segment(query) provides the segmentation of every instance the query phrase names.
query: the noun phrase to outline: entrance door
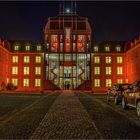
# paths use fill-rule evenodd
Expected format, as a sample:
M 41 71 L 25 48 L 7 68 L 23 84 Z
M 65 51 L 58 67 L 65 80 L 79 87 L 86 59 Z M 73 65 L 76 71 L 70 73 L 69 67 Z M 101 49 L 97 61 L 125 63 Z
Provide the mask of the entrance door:
M 66 78 L 68 79 L 64 78 L 64 88 L 65 90 L 69 90 L 72 89 L 71 83 L 71 79 Z

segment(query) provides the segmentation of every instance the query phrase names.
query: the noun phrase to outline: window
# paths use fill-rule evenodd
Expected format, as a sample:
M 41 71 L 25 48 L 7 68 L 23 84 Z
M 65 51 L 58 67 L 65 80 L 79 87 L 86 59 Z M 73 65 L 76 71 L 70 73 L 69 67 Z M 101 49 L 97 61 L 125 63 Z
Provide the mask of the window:
M 18 56 L 12 56 L 12 62 L 14 63 L 18 63 Z
M 29 67 L 24 67 L 24 75 L 28 75 L 29 73 Z
M 94 67 L 94 73 L 95 75 L 99 75 L 100 73 L 100 67 Z
M 39 79 L 35 79 L 35 85 L 36 87 L 41 86 L 41 80 Z
M 73 39 L 75 42 L 76 38 L 76 35 L 73 35 Z
M 117 46 L 116 49 L 117 52 L 120 52 L 121 51 L 121 47 L 119 46 Z
M 41 56 L 36 56 L 35 59 L 36 64 L 37 63 L 41 63 Z
M 37 51 L 41 51 L 41 45 L 37 45 Z
M 30 46 L 28 44 L 26 47 L 25 45 L 25 50 L 28 51 L 30 50 Z
M 23 79 L 23 85 L 24 87 L 28 87 L 29 85 L 29 79 Z
M 18 79 L 12 79 L 12 82 L 14 86 L 17 86 L 18 84 Z
M 100 63 L 100 57 L 99 56 L 95 56 L 94 59 L 94 63 Z
M 105 46 L 105 51 L 108 52 L 110 51 L 110 47 L 109 46 Z
M 19 50 L 19 46 L 17 45 L 15 45 L 14 48 L 15 51 L 18 51 Z
M 106 79 L 106 87 L 111 87 L 112 82 L 111 79 Z
M 18 74 L 18 67 L 12 67 L 12 74 Z
M 73 43 L 73 51 L 76 51 L 76 43 Z
M 106 75 L 111 75 L 111 67 L 106 67 Z
M 55 52 L 57 51 L 58 47 L 58 35 L 51 35 L 51 50 Z
M 117 67 L 117 74 L 121 75 L 122 73 L 123 75 L 123 68 L 121 67 Z
M 60 50 L 62 53 L 63 49 L 63 43 L 60 43 Z
M 99 49 L 98 46 L 94 46 L 94 52 L 98 52 Z
M 41 73 L 41 67 L 35 67 L 35 73 L 36 75 L 40 75 Z
M 30 61 L 30 57 L 28 56 L 24 56 L 24 63 L 29 63 Z
M 60 37 L 60 41 L 63 41 L 63 35 L 61 33 Z
M 94 86 L 96 87 L 100 87 L 100 79 L 95 79 L 94 82 Z
M 111 57 L 105 57 L 105 62 L 107 63 L 111 63 Z
M 123 57 L 117 57 L 117 63 L 122 63 L 123 61 Z
M 120 84 L 124 83 L 123 82 L 123 79 L 117 79 L 117 83 Z

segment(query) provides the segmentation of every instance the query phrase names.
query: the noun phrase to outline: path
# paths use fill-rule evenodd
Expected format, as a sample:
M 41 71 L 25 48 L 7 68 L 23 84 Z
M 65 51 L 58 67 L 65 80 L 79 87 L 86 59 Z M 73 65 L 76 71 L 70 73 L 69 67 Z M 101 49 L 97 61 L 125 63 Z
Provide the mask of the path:
M 74 138 L 85 139 L 90 139 L 101 138 L 100 132 L 99 132 L 94 123 L 89 116 L 87 112 L 75 94 L 71 92 L 72 93 L 68 92 L 66 93 L 62 93 L 56 100 L 52 106 L 49 111 L 41 122 L 37 129 L 36 129 L 31 137 L 31 139 L 70 139 Z

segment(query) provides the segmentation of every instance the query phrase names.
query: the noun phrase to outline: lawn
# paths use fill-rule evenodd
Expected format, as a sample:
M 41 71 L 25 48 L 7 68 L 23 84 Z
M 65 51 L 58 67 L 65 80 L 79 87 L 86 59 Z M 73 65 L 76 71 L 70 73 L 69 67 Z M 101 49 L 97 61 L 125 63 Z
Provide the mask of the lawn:
M 40 95 L 0 95 L 0 135 L 0 139 L 26 139 L 30 138 L 30 137 L 34 131 L 38 126 L 41 121 L 59 94 L 57 92 L 56 94 Z

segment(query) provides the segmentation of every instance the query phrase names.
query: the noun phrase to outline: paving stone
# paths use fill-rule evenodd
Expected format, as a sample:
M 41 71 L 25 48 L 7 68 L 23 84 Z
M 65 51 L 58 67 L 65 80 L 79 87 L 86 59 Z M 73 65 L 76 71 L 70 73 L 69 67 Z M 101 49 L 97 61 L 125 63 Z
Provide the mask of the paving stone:
M 74 139 L 89 139 L 102 138 L 99 132 L 94 123 L 81 103 L 75 94 L 71 92 L 72 93 L 68 92 L 69 93 L 62 93 L 56 100 L 52 106 L 49 111 L 41 122 L 37 129 L 36 129 L 31 137 L 31 139 Z

